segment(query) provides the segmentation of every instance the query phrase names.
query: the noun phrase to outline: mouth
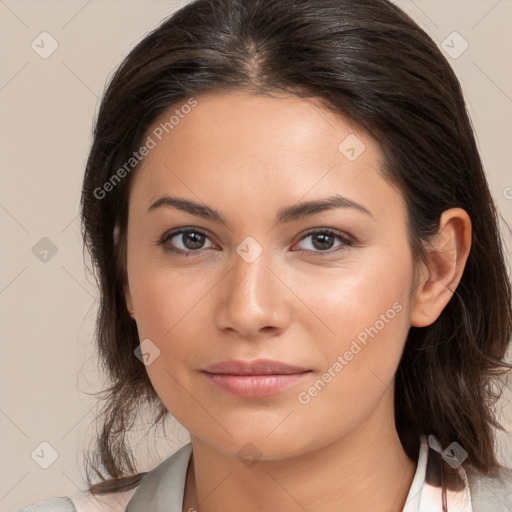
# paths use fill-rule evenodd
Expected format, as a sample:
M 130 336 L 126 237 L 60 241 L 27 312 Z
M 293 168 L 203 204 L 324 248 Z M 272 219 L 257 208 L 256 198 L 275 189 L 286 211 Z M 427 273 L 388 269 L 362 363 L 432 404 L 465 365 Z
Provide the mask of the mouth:
M 252 361 L 231 360 L 218 363 L 208 366 L 202 371 L 211 383 L 222 390 L 236 396 L 248 398 L 259 398 L 276 394 L 295 385 L 306 377 L 312 371 L 306 368 L 287 364 L 282 362 L 265 359 L 260 359 Z

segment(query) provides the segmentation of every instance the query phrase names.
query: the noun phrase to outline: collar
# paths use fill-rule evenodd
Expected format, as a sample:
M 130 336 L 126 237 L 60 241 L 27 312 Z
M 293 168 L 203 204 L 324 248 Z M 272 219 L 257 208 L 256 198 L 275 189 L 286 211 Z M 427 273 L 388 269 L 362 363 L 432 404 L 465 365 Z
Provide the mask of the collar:
M 426 436 L 422 435 L 420 439 L 420 447 L 417 468 L 402 512 L 473 512 L 467 475 L 462 465 L 455 465 L 452 459 L 450 464 L 443 457 L 443 450 L 437 438 L 432 435 Z M 145 475 L 126 508 L 126 512 L 145 512 L 149 509 L 153 512 L 182 512 L 185 483 L 187 470 L 192 453 L 192 444 L 188 443 Z
M 188 443 L 153 469 L 144 475 L 132 498 L 129 502 L 126 508 L 126 512 L 146 512 L 149 510 L 153 512 L 182 512 L 185 483 L 188 466 L 192 452 L 192 444 Z
M 438 439 L 433 435 L 426 436 L 422 435 L 420 439 L 420 447 L 416 473 L 413 479 L 403 512 L 473 512 L 469 483 L 465 469 L 456 459 L 447 457 L 448 449 L 444 452 Z

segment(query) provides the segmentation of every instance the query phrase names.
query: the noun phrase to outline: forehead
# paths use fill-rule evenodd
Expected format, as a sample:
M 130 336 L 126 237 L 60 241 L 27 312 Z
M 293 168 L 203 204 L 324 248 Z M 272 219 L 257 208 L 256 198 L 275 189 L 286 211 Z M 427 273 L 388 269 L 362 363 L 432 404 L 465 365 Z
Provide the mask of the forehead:
M 152 148 L 143 159 L 132 184 L 134 201 L 144 201 L 148 206 L 164 193 L 178 194 L 209 203 L 217 200 L 255 212 L 265 208 L 272 208 L 275 203 L 290 203 L 340 193 L 356 201 L 370 201 L 378 196 L 400 202 L 398 191 L 384 180 L 380 171 L 382 156 L 377 142 L 349 121 L 323 107 L 319 99 L 280 95 L 273 97 L 237 92 L 215 92 L 188 99 L 168 109 L 155 121 L 146 134 L 147 140 L 151 139 Z
M 190 161 L 196 156 L 201 157 L 201 149 L 211 149 L 212 143 L 229 154 L 238 148 L 240 156 L 256 153 L 258 161 L 270 156 L 273 162 L 286 152 L 288 161 L 294 152 L 300 161 L 305 155 L 320 157 L 330 150 L 331 155 L 338 155 L 340 143 L 349 135 L 357 136 L 361 141 L 364 137 L 370 145 L 366 147 L 375 159 L 380 156 L 377 145 L 351 122 L 330 111 L 316 98 L 301 98 L 291 95 L 278 94 L 271 96 L 251 94 L 242 92 L 219 91 L 187 99 L 167 109 L 153 124 L 148 133 L 158 145 L 157 151 L 152 151 L 146 161 L 151 161 L 156 155 L 161 156 L 165 148 L 174 152 L 173 157 L 175 161 L 183 155 Z M 222 158 L 222 150 L 215 153 L 217 159 Z M 358 155 L 347 155 L 349 161 Z M 362 150 L 361 144 L 357 144 L 356 150 Z M 182 151 L 176 151 L 178 144 Z

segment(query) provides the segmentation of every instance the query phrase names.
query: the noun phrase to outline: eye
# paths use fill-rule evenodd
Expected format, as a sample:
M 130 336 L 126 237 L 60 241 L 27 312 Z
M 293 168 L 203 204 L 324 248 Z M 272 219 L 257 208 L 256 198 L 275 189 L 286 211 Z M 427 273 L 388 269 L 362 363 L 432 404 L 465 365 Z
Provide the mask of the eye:
M 346 236 L 329 229 L 322 229 L 309 232 L 302 238 L 300 242 L 310 240 L 304 244 L 301 250 L 309 251 L 315 253 L 320 253 L 315 255 L 322 255 L 321 253 L 325 253 L 331 254 L 340 250 L 346 249 L 352 245 L 352 241 Z
M 164 235 L 161 240 L 156 243 L 163 246 L 165 250 L 178 253 L 184 253 L 188 255 L 187 253 L 199 252 L 199 251 L 213 246 L 212 242 L 206 234 L 196 228 L 192 228 L 188 229 L 182 229 Z M 204 247 L 205 242 L 208 242 L 212 245 Z
M 214 245 L 208 236 L 203 231 L 196 228 L 184 228 L 165 234 L 155 244 L 163 246 L 164 250 L 180 254 L 187 256 L 193 253 L 199 253 L 204 249 L 212 248 Z M 302 242 L 309 240 L 299 251 L 306 251 L 312 253 L 316 256 L 321 256 L 334 253 L 352 246 L 353 241 L 347 236 L 330 229 L 321 229 L 310 232 L 303 236 L 298 245 Z M 210 244 L 205 246 L 206 242 Z

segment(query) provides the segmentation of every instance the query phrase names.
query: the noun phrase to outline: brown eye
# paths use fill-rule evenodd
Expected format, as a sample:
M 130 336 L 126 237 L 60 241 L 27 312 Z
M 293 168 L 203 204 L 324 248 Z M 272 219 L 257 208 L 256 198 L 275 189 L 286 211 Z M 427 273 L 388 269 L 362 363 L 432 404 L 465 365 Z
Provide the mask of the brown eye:
M 315 248 L 319 250 L 327 250 L 332 248 L 336 238 L 332 235 L 325 233 L 317 233 L 312 235 L 312 243 Z
M 190 229 L 186 230 L 182 230 L 165 235 L 159 243 L 164 246 L 166 250 L 168 250 L 180 253 L 194 252 L 198 252 L 202 249 L 214 246 L 206 234 L 196 229 Z M 210 243 L 210 246 L 205 246 L 206 241 Z
M 206 239 L 206 238 L 203 234 L 196 232 L 187 232 L 179 235 L 183 238 L 181 238 L 182 242 L 186 249 L 191 250 L 201 249 Z
M 352 245 L 351 240 L 341 234 L 328 229 L 324 230 L 317 230 L 306 234 L 299 243 L 303 245 L 300 249 L 306 251 L 320 253 L 324 252 L 329 254 L 348 247 Z M 302 242 L 309 240 L 306 244 Z

